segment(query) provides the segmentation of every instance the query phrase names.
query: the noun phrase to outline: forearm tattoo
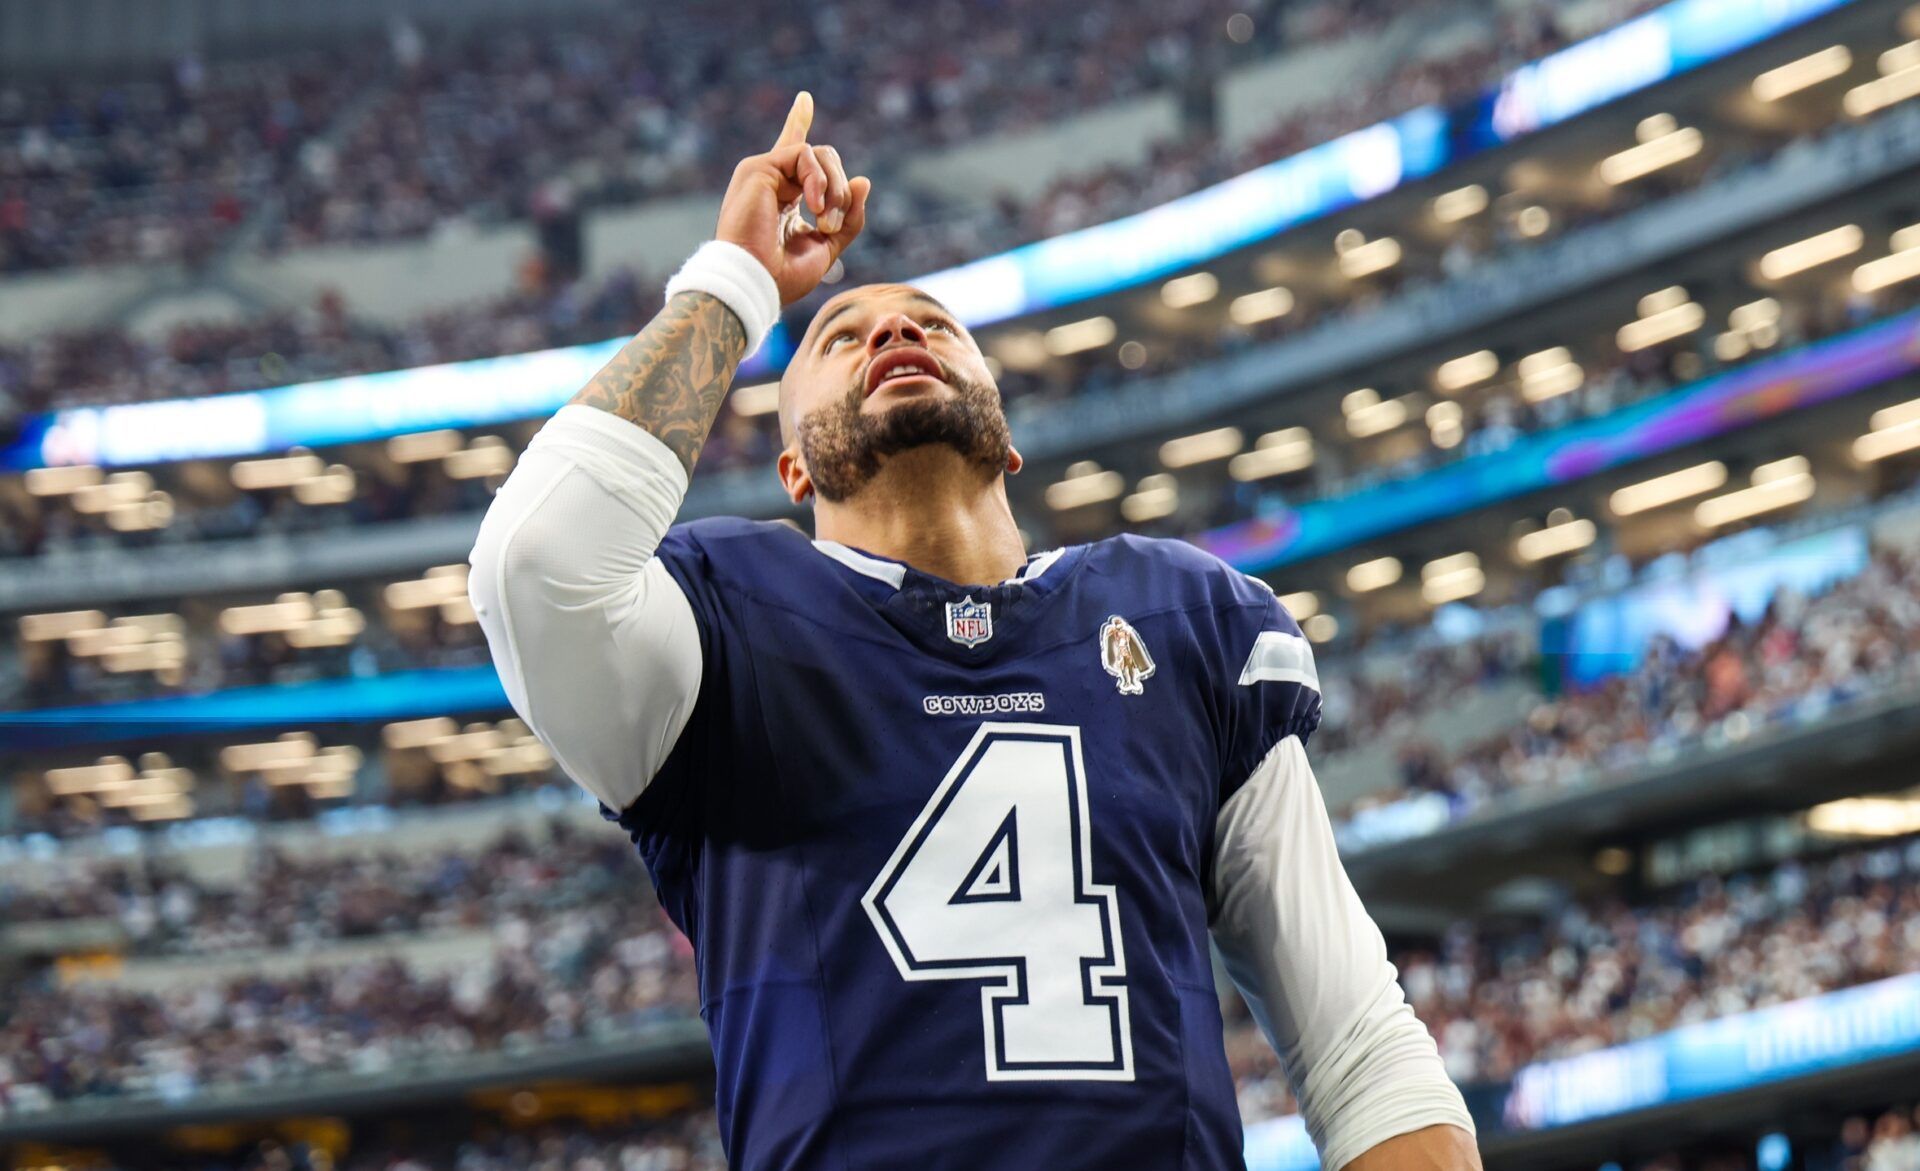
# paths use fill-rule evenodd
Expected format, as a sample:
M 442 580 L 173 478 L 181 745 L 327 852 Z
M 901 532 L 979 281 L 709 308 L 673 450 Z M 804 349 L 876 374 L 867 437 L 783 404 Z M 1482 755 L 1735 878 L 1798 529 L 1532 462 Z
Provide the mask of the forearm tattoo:
M 635 423 L 665 443 L 691 473 L 748 342 L 740 319 L 722 302 L 706 292 L 683 292 L 675 294 L 661 310 L 570 402 L 599 408 Z

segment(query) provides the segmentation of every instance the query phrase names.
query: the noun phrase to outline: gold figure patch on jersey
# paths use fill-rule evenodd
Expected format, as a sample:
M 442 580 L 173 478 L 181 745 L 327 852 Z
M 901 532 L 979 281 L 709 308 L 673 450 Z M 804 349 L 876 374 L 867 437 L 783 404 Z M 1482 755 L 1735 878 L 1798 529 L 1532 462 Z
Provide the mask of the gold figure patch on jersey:
M 1155 673 L 1156 666 L 1138 632 L 1122 617 L 1115 615 L 1108 618 L 1101 628 L 1099 642 L 1102 666 L 1107 673 L 1116 679 L 1118 691 L 1126 695 L 1142 695 L 1144 681 Z

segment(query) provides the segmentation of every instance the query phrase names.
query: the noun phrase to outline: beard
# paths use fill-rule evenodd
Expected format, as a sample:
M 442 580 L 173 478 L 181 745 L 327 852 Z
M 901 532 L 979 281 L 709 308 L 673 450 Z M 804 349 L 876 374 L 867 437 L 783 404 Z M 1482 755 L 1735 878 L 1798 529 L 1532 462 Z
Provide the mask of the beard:
M 798 441 L 815 491 L 822 500 L 837 503 L 852 498 L 877 475 L 888 458 L 907 451 L 937 445 L 950 448 L 988 478 L 1005 470 L 1011 451 L 1011 436 L 996 388 L 959 375 L 941 362 L 940 375 L 955 395 L 908 399 L 872 417 L 861 410 L 866 397 L 864 386 L 856 384 L 842 400 L 817 410 L 798 423 Z

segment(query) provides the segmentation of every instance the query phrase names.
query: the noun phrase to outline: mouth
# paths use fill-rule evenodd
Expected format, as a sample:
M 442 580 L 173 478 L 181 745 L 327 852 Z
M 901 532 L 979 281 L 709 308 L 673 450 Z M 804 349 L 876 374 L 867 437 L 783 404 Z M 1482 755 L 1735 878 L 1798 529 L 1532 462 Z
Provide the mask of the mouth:
M 864 385 L 865 396 L 870 397 L 888 383 L 922 380 L 942 382 L 939 365 L 926 351 L 917 347 L 900 347 L 882 353 L 871 361 L 867 369 Z

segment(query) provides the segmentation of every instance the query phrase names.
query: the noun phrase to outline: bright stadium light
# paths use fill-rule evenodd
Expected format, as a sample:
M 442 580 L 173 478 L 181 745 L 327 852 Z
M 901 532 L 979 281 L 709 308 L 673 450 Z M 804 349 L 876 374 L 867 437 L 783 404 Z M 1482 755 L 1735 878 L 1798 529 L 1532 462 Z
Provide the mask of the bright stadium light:
M 1051 357 L 1044 338 L 1037 330 L 1022 330 L 999 335 L 991 342 L 995 354 L 1004 367 L 1019 371 L 1036 371 L 1046 366 Z
M 1523 396 L 1529 403 L 1538 403 L 1574 391 L 1584 383 L 1584 370 L 1573 358 L 1568 347 L 1557 346 L 1525 356 L 1516 365 L 1520 378 L 1520 388 Z
M 1478 594 L 1485 586 L 1485 577 L 1478 556 L 1471 552 L 1463 552 L 1427 562 L 1422 568 L 1422 598 L 1430 605 L 1440 605 Z
M 1500 363 L 1493 351 L 1484 349 L 1443 362 L 1436 370 L 1435 383 L 1438 388 L 1449 393 L 1458 391 L 1493 378 L 1499 371 Z
M 1688 290 L 1682 286 L 1674 285 L 1641 296 L 1637 303 L 1637 311 L 1640 317 L 1648 317 L 1684 304 L 1691 299 Z
M 1861 265 L 1855 269 L 1852 280 L 1855 289 L 1864 293 L 1874 292 L 1920 276 L 1920 244 Z
M 1398 559 L 1388 556 L 1360 563 L 1350 568 L 1346 576 L 1346 583 L 1350 591 L 1357 593 L 1367 593 L 1393 584 L 1401 578 L 1404 569 Z
M 1235 322 L 1242 325 L 1250 325 L 1284 316 L 1291 311 L 1295 303 L 1295 297 L 1288 288 L 1276 286 L 1237 297 L 1229 304 L 1229 316 Z
M 1431 560 L 1422 566 L 1422 579 L 1427 580 L 1448 575 L 1466 569 L 1479 567 L 1481 563 L 1478 554 L 1467 551 Z
M 1853 797 L 1827 802 L 1809 809 L 1805 815 L 1806 827 L 1818 833 L 1840 836 L 1867 837 L 1886 837 L 1901 836 L 1920 831 L 1920 800 L 1912 797 Z
M 1920 247 L 1920 224 L 1913 224 L 1892 233 L 1889 243 L 1891 252 L 1899 252 Z
M 22 615 L 18 623 L 19 638 L 25 642 L 38 642 L 62 640 L 82 631 L 96 630 L 105 627 L 108 617 L 98 609 Z
M 1766 280 L 1777 281 L 1853 254 L 1864 246 L 1865 234 L 1857 224 L 1847 224 L 1765 253 L 1758 264 L 1760 275 Z
M 445 473 L 452 479 L 478 479 L 506 474 L 512 467 L 516 457 L 503 437 L 495 435 L 484 435 L 475 437 L 467 448 L 448 456 L 444 462 Z
M 405 464 L 431 462 L 443 459 L 464 446 L 464 438 L 458 430 L 446 428 L 394 436 L 386 445 L 387 457 L 396 463 Z
M 1878 410 L 1870 417 L 1870 427 L 1874 430 L 1884 430 L 1920 421 L 1920 399 L 1914 399 Z
M 1443 401 L 1428 407 L 1425 417 L 1429 429 L 1431 442 L 1438 448 L 1450 449 L 1458 445 L 1464 438 L 1463 419 L 1465 413 L 1458 402 Z
M 69 796 L 114 790 L 131 783 L 136 775 L 132 766 L 123 755 L 99 757 L 95 764 L 48 769 L 43 774 L 43 780 L 50 792 L 58 796 Z
M 1048 352 L 1057 357 L 1094 349 L 1111 343 L 1116 335 L 1116 325 L 1110 317 L 1101 315 L 1054 327 L 1046 331 L 1044 343 Z
M 1920 63 L 1915 63 L 1850 89 L 1843 98 L 1843 108 L 1849 116 L 1864 117 L 1896 104 L 1920 95 Z M 1888 59 L 1887 55 L 1882 55 L 1883 66 Z
M 1771 483 L 1811 473 L 1810 461 L 1803 455 L 1794 455 L 1757 466 L 1751 473 L 1751 482 L 1757 485 Z
M 1658 310 L 1620 328 L 1616 336 L 1618 347 L 1624 352 L 1635 352 L 1697 331 L 1706 323 L 1705 309 L 1696 302 L 1686 301 L 1671 307 Z M 1642 300 L 1642 313 L 1646 312 L 1647 299 Z
M 1137 486 L 1135 493 L 1126 497 L 1121 504 L 1122 515 L 1128 522 L 1141 523 L 1162 518 L 1173 513 L 1178 505 L 1178 484 L 1171 475 L 1161 473 L 1144 477 Z
M 1301 622 L 1303 632 L 1310 641 L 1319 644 L 1331 641 L 1338 634 L 1339 624 L 1332 614 L 1318 613 Z
M 1254 481 L 1302 470 L 1312 465 L 1316 456 L 1310 434 L 1303 427 L 1290 427 L 1261 436 L 1254 449 L 1234 457 L 1228 464 L 1229 475 L 1242 482 Z
M 1320 612 L 1321 602 L 1317 595 L 1310 591 L 1301 591 L 1280 596 L 1278 600 L 1284 609 L 1298 622 L 1303 622 Z
M 1754 98 L 1764 102 L 1773 102 L 1845 74 L 1853 65 L 1852 52 L 1845 45 L 1835 45 L 1763 72 L 1754 78 L 1751 88 Z
M 1239 452 L 1244 445 L 1244 438 L 1239 428 L 1223 427 L 1201 433 L 1177 438 L 1163 443 L 1159 452 L 1160 461 L 1168 468 L 1180 468 L 1227 458 Z
M 1489 196 L 1485 187 L 1478 184 L 1471 184 L 1436 196 L 1432 205 L 1434 216 L 1440 222 L 1446 224 L 1456 223 L 1478 214 L 1486 209 L 1489 204 Z
M 1609 508 L 1616 516 L 1630 516 L 1675 503 L 1715 490 L 1727 481 L 1727 468 L 1718 460 L 1696 465 L 1618 489 L 1609 496 Z
M 1855 458 L 1864 463 L 1873 462 L 1920 448 L 1920 416 L 1911 420 L 1884 427 L 1879 427 L 1855 439 L 1851 449 Z
M 1402 247 L 1394 237 L 1382 237 L 1375 240 L 1350 247 L 1340 254 L 1339 263 L 1342 273 L 1350 279 L 1357 279 L 1392 268 L 1401 261 L 1403 253 Z
M 729 399 L 733 409 L 737 414 L 748 417 L 760 416 L 771 413 L 778 408 L 779 382 L 768 382 L 738 388 L 731 392 Z
M 1059 481 L 1045 489 L 1045 499 L 1049 507 L 1057 511 L 1064 511 L 1117 498 L 1125 491 L 1125 479 L 1118 471 L 1091 470 Z
M 235 487 L 244 491 L 263 490 L 289 487 L 300 480 L 322 474 L 327 468 L 318 456 L 297 448 L 295 452 L 286 456 L 236 461 L 229 469 L 231 481 Z
M 1730 311 L 1728 321 L 1733 328 L 1744 331 L 1751 331 L 1776 323 L 1781 315 L 1781 305 L 1776 299 L 1769 297 L 1741 305 Z
M 1592 544 L 1597 536 L 1597 528 L 1592 520 L 1583 518 L 1543 528 L 1523 535 L 1516 542 L 1516 555 L 1522 562 L 1533 563 L 1580 550 Z
M 30 495 L 47 497 L 68 495 L 81 489 L 101 484 L 105 475 L 98 466 L 89 465 L 55 466 L 29 469 L 23 478 L 26 490 Z
M 1403 424 L 1407 417 L 1407 405 L 1404 399 L 1380 400 L 1377 392 L 1371 388 L 1363 388 L 1347 394 L 1342 402 L 1349 433 L 1356 438 L 1367 438 L 1395 429 Z
M 1893 75 L 1920 64 L 1920 40 L 1914 40 L 1889 48 L 1880 54 L 1876 62 L 1877 68 L 1882 75 Z
M 1696 506 L 1694 516 L 1697 523 L 1706 528 L 1716 528 L 1804 502 L 1813 495 L 1816 483 L 1804 456 L 1794 456 L 1755 468 L 1750 487 L 1706 499 Z
M 1696 128 L 1688 127 L 1674 130 L 1607 157 L 1598 166 L 1599 177 L 1610 186 L 1621 186 L 1692 158 L 1700 153 L 1704 145 L 1704 135 Z
M 1163 303 L 1169 308 L 1182 309 L 1202 304 L 1212 300 L 1219 294 L 1219 280 L 1211 272 L 1197 272 L 1192 274 L 1167 281 L 1162 286 L 1160 292 Z
M 1859 462 L 1870 463 L 1920 447 L 1920 398 L 1877 410 L 1871 417 L 1869 431 L 1856 439 L 1852 446 L 1852 453 Z

